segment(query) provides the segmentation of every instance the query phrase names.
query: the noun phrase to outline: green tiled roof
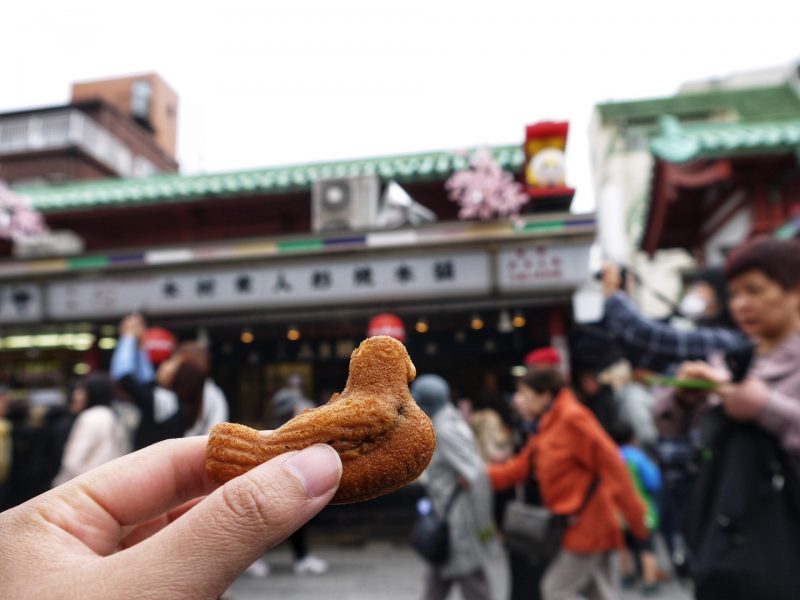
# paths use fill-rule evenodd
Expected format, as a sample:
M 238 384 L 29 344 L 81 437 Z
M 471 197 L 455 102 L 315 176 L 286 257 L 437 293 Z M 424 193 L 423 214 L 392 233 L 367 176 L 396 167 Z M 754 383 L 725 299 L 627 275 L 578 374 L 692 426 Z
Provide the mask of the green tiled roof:
M 704 158 L 796 152 L 800 149 L 800 119 L 754 123 L 708 123 L 692 125 L 680 124 L 676 118 L 669 116 L 663 116 L 660 121 L 662 131 L 651 139 L 651 151 L 658 157 L 668 161 L 677 163 Z
M 43 212 L 92 208 L 108 206 L 191 201 L 215 196 L 220 197 L 247 194 L 275 194 L 308 191 L 313 181 L 322 178 L 377 174 L 384 180 L 392 179 L 402 183 L 429 179 L 442 179 L 469 164 L 465 153 L 443 152 L 430 152 L 417 154 L 258 169 L 238 172 L 194 175 L 160 175 L 135 179 L 113 179 L 48 186 L 19 187 L 15 190 L 29 197 L 34 207 Z M 502 167 L 511 170 L 521 167 L 524 162 L 524 153 L 521 145 L 510 145 L 489 148 Z
M 716 114 L 732 112 L 732 117 L 743 120 L 767 120 L 800 117 L 800 97 L 789 83 L 776 86 L 757 88 L 686 93 L 663 98 L 631 101 L 600 103 L 597 107 L 603 123 L 616 122 L 653 122 L 666 113 L 681 118 L 708 118 Z

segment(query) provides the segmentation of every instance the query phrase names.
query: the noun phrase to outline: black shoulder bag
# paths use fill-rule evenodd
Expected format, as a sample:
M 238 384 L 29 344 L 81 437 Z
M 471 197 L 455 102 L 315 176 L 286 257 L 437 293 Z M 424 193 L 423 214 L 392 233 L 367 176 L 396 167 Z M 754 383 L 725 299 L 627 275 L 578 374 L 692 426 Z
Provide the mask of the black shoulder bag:
M 410 543 L 413 549 L 424 559 L 432 565 L 440 565 L 447 561 L 449 554 L 449 524 L 447 519 L 451 509 L 461 490 L 461 486 L 457 484 L 447 502 L 442 516 L 437 515 L 432 509 L 428 514 L 420 515 L 417 519 L 412 528 L 410 536 Z
M 689 508 L 686 529 L 687 542 L 691 551 L 690 565 L 697 600 L 793 600 L 800 594 L 800 477 L 776 438 L 753 424 L 733 421 L 718 406 L 707 414 L 701 424 L 704 442 L 700 470 Z M 749 367 L 749 357 L 740 351 L 726 357 L 736 382 L 741 380 Z M 731 365 L 732 360 L 742 364 Z
M 572 525 L 587 506 L 598 486 L 600 481 L 599 477 L 595 476 L 588 488 L 581 504 L 575 512 L 568 515 L 561 515 L 554 513 L 545 506 L 535 506 L 519 500 L 513 500 L 507 504 L 503 518 L 503 530 L 505 541 L 509 548 L 539 560 L 549 560 L 555 556 L 560 549 L 563 536 L 568 526 Z M 531 464 L 531 474 L 536 473 Z
M 721 412 L 720 408 L 705 417 L 713 424 L 712 438 L 704 447 L 703 460 L 688 513 L 686 528 L 687 540 L 691 553 L 690 566 L 698 600 L 746 600 L 755 599 L 784 600 L 796 599 L 800 590 L 800 481 L 794 468 L 774 437 L 753 424 L 735 422 Z

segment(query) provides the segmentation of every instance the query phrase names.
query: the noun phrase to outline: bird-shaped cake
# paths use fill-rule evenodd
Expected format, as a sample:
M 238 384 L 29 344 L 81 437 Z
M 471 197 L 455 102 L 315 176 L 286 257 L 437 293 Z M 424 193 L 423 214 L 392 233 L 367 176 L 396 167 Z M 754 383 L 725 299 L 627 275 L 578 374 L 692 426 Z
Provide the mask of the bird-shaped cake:
M 369 499 L 391 492 L 415 480 L 429 463 L 435 448 L 435 434 L 430 421 L 411 396 L 408 385 L 416 377 L 416 370 L 403 344 L 389 336 L 375 336 L 364 340 L 351 356 L 348 379 L 341 394 L 334 394 L 325 405 L 305 411 L 272 432 L 264 433 L 239 424 L 223 423 L 211 428 L 206 455 L 206 471 L 215 482 L 223 483 L 282 453 L 299 450 L 318 443 L 329 444 L 340 454 L 343 468 L 339 489 L 332 500 L 333 504 L 351 503 Z

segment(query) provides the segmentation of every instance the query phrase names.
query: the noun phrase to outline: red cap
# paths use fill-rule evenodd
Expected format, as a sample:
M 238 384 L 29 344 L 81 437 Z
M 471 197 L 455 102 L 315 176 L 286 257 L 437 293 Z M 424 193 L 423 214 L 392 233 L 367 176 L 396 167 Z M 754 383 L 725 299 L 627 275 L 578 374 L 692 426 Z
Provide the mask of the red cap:
M 546 347 L 533 350 L 525 356 L 524 361 L 525 365 L 529 367 L 539 365 L 557 366 L 561 364 L 561 357 L 559 352 L 556 348 L 550 347 Z

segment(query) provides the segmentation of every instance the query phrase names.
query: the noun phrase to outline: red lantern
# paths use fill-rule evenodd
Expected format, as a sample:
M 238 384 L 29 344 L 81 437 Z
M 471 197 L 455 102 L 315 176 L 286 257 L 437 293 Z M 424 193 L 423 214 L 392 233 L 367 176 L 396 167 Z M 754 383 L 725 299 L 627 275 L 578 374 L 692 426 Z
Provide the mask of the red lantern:
M 159 364 L 171 356 L 177 346 L 177 341 L 174 335 L 166 329 L 159 327 L 151 327 L 144 332 L 141 341 L 141 345 L 147 353 L 154 366 Z
M 403 343 L 406 338 L 406 333 L 403 321 L 396 315 L 389 313 L 382 313 L 374 317 L 369 321 L 367 335 L 370 337 L 381 335 L 386 335 L 394 338 Z

